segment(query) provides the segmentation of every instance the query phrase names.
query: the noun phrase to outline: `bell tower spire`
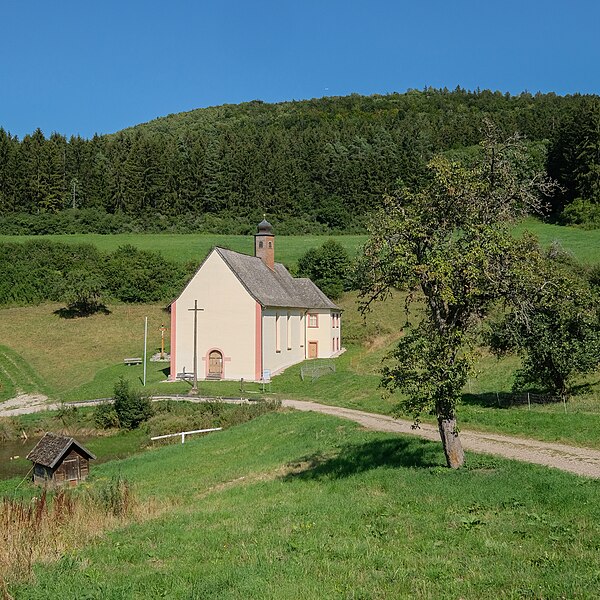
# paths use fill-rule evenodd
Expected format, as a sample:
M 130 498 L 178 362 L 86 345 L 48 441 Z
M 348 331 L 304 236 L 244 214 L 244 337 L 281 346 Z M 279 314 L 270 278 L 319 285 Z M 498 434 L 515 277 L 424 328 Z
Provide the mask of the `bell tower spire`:
M 274 270 L 274 237 L 272 225 L 264 218 L 258 226 L 258 230 L 254 237 L 255 237 L 255 256 L 259 258 L 272 270 Z

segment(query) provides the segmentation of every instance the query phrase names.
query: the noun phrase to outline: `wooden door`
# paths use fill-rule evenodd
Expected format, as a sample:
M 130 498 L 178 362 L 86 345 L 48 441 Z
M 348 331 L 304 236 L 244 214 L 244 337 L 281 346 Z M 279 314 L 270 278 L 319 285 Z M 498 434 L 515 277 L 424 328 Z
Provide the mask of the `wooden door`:
M 78 460 L 75 456 L 75 458 L 69 458 L 65 460 L 63 464 L 66 478 L 69 481 L 75 481 L 79 480 L 79 467 Z
M 309 341 L 308 344 L 308 358 L 310 359 L 317 358 L 318 356 L 318 342 L 314 341 Z
M 210 353 L 209 358 L 209 375 L 216 376 L 221 376 L 222 372 L 222 368 L 223 358 L 221 352 L 215 350 Z

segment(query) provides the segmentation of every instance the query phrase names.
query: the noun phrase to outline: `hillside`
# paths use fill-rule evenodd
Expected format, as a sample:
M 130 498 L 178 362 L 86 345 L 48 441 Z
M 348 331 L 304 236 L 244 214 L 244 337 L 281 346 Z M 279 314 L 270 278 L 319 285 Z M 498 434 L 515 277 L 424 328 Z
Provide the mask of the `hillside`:
M 596 203 L 597 125 L 600 115 L 600 101 L 596 96 L 512 95 L 486 91 L 466 92 L 428 89 L 384 96 L 349 96 L 270 104 L 255 102 L 202 109 L 165 117 L 109 136 L 97 136 L 90 140 L 64 137 L 54 132 L 48 139 L 40 129 L 20 140 L 0 128 L 0 228 L 0 233 L 108 233 L 132 231 L 207 231 L 215 233 L 247 233 L 266 211 L 280 233 L 320 233 L 330 231 L 362 231 L 364 215 L 380 202 L 382 195 L 394 189 L 398 179 L 417 184 L 424 176 L 424 166 L 434 153 L 450 152 L 455 159 L 468 156 L 481 139 L 482 122 L 489 118 L 507 135 L 518 131 L 529 139 L 531 151 L 541 167 L 561 182 L 563 191 L 550 200 L 555 213 L 578 196 Z
M 598 483 L 540 467 L 470 454 L 467 468 L 457 473 L 444 468 L 440 445 L 413 438 L 364 431 L 351 423 L 322 415 L 289 413 L 268 415 L 218 434 L 95 467 L 86 489 L 89 494 L 118 477 L 130 481 L 142 513 L 109 532 L 92 529 L 93 540 L 78 539 L 68 553 L 34 567 L 34 576 L 7 588 L 13 598 L 274 598 L 499 598 L 504 597 L 587 598 L 597 583 Z

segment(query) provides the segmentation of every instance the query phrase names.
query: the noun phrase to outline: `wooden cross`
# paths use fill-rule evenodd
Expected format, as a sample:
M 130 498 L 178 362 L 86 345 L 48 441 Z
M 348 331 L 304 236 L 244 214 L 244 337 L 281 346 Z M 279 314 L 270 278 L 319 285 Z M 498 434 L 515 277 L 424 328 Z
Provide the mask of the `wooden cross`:
M 198 301 L 194 299 L 194 308 L 187 309 L 194 312 L 194 328 L 193 363 L 194 370 L 193 381 L 193 386 L 191 392 L 197 394 L 198 390 L 197 381 L 198 370 L 197 366 L 197 316 L 199 311 L 204 311 L 204 309 L 197 306 Z
M 160 357 L 162 361 L 164 358 L 164 341 L 165 333 L 167 329 L 163 323 L 159 329 L 161 333 L 161 353 Z

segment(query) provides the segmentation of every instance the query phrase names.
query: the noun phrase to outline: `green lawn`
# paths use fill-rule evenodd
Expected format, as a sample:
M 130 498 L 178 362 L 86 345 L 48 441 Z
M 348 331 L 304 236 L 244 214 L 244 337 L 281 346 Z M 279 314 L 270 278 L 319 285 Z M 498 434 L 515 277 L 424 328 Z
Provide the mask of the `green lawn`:
M 132 482 L 140 501 L 153 497 L 172 506 L 158 518 L 112 531 L 85 548 L 74 548 L 55 563 L 36 566 L 33 580 L 7 588 L 14 599 L 216 598 L 220 599 L 427 598 L 591 598 L 600 585 L 598 556 L 600 483 L 549 469 L 482 456 L 467 455 L 467 468 L 455 473 L 442 467 L 444 461 L 440 445 L 415 438 L 368 432 L 348 422 L 321 415 L 301 413 L 269 414 L 249 423 L 181 445 L 175 445 L 95 467 L 88 486 L 98 485 L 118 474 Z
M 113 251 L 124 244 L 131 244 L 143 250 L 159 251 L 165 258 L 184 263 L 191 261 L 199 263 L 215 245 L 247 254 L 254 254 L 254 240 L 252 236 L 207 234 L 117 234 L 111 235 L 89 234 L 79 234 L 77 235 L 27 236 L 14 236 L 0 235 L 0 241 L 13 241 L 20 242 L 33 239 L 48 239 L 68 243 L 89 243 L 95 245 L 102 251 Z M 294 264 L 309 248 L 321 246 L 328 237 L 322 236 L 305 236 L 277 236 L 276 253 L 276 260 L 289 265 Z M 353 255 L 366 240 L 367 235 L 337 235 L 332 237 L 339 242 Z
M 549 246 L 554 242 L 559 242 L 563 248 L 573 253 L 576 258 L 582 262 L 592 264 L 600 262 L 600 229 L 590 230 L 586 230 L 579 228 L 547 224 L 531 218 L 526 220 L 515 229 L 517 233 L 527 230 L 537 236 L 543 246 Z
M 161 252 L 166 258 L 185 263 L 190 261 L 199 263 L 215 245 L 248 254 L 253 254 L 253 240 L 252 236 L 205 234 L 117 234 L 111 235 L 89 234 L 71 235 L 37 236 L 14 236 L 0 235 L 0 241 L 23 241 L 33 239 L 49 239 L 69 243 L 89 243 L 95 245 L 102 251 L 113 251 L 124 244 L 131 244 L 141 249 Z M 600 262 L 600 230 L 587 231 L 582 229 L 547 224 L 531 218 L 525 221 L 516 228 L 517 235 L 526 228 L 537 236 L 546 247 L 556 240 L 569 250 L 580 260 L 590 263 Z M 302 236 L 277 236 L 276 251 L 276 260 L 288 265 L 295 264 L 302 255 L 311 247 L 319 247 L 328 237 L 304 235 Z M 367 235 L 336 235 L 331 237 L 343 245 L 351 255 L 355 255 L 359 247 L 367 241 Z

